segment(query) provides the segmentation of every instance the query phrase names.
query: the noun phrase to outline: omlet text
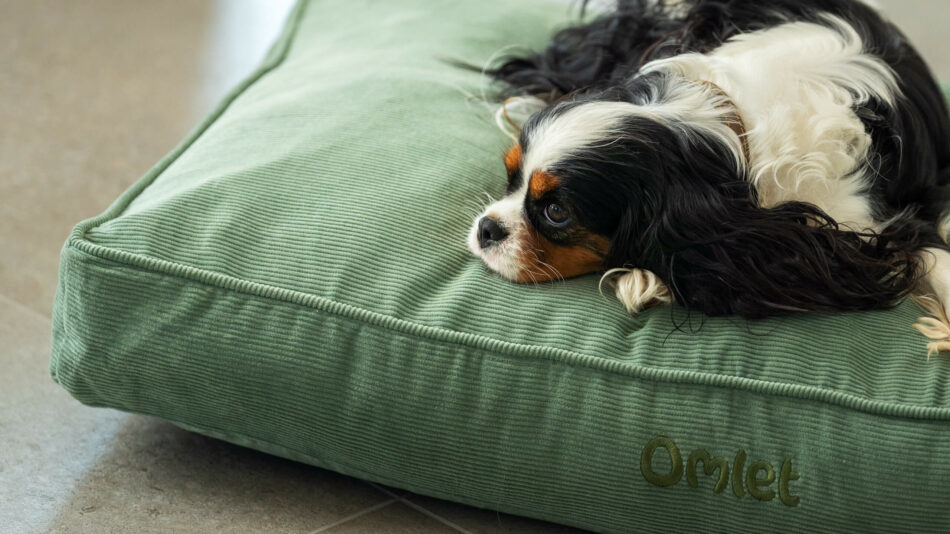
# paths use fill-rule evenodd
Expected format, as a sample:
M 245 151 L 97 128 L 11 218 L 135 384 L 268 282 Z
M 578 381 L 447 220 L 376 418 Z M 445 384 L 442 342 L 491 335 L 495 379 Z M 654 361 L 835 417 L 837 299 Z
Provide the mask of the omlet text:
M 702 463 L 702 473 L 706 476 L 712 476 L 718 469 L 718 477 L 713 488 L 714 493 L 722 493 L 731 482 L 733 494 L 742 500 L 747 494 L 760 501 L 771 501 L 777 496 L 782 503 L 790 507 L 797 507 L 801 498 L 791 493 L 790 483 L 800 478 L 800 474 L 792 470 L 792 458 L 785 458 L 778 473 L 772 464 L 762 460 L 751 462 L 746 469 L 747 453 L 743 450 L 738 451 L 730 469 L 729 463 L 721 456 L 712 457 L 706 450 L 698 449 L 691 452 L 686 459 L 685 468 L 681 451 L 673 440 L 664 436 L 658 436 L 648 442 L 641 453 L 640 465 L 642 473 L 647 482 L 660 487 L 672 486 L 680 482 L 685 472 L 688 485 L 693 488 L 698 488 L 698 464 Z M 671 463 L 670 471 L 657 472 L 653 465 L 653 457 L 658 454 L 668 455 Z M 771 488 L 778 477 L 777 490 Z

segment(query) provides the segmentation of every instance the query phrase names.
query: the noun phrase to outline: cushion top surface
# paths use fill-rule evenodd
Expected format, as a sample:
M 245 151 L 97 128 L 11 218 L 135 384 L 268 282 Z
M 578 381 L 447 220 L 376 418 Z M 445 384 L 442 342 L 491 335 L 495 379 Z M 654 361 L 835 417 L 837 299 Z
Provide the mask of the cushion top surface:
M 442 59 L 455 57 L 482 65 L 501 43 L 540 47 L 566 15 L 565 8 L 538 10 L 532 2 L 506 7 L 511 18 L 533 23 L 501 26 L 490 23 L 498 16 L 476 3 L 453 6 L 453 20 L 433 20 L 433 4 L 403 1 L 398 8 L 364 0 L 351 7 L 386 13 L 387 22 L 344 17 L 339 9 L 301 20 L 304 27 L 281 66 L 246 89 L 190 147 L 134 198 L 126 197 L 109 218 L 85 230 L 84 238 L 97 246 L 190 267 L 271 288 L 315 296 L 323 306 L 342 304 L 347 313 L 369 313 L 402 321 L 405 328 L 423 327 L 466 334 L 472 343 L 506 343 L 511 351 L 536 357 L 568 359 L 618 372 L 677 381 L 712 383 L 801 396 L 907 415 L 950 417 L 949 366 L 926 358 L 925 341 L 911 326 L 922 312 L 910 301 L 893 310 L 860 313 L 812 314 L 760 321 L 687 315 L 678 308 L 658 307 L 633 318 L 625 312 L 605 284 L 602 296 L 596 275 L 537 285 L 515 285 L 489 273 L 464 245 L 473 217 L 489 198 L 504 195 L 505 177 L 501 157 L 510 141 L 491 123 L 491 108 L 480 100 L 488 82 L 477 74 L 449 67 Z M 310 38 L 321 44 L 361 42 L 359 48 L 312 46 Z M 402 35 L 423 32 L 425 40 L 407 42 Z M 479 32 L 462 32 L 469 24 Z

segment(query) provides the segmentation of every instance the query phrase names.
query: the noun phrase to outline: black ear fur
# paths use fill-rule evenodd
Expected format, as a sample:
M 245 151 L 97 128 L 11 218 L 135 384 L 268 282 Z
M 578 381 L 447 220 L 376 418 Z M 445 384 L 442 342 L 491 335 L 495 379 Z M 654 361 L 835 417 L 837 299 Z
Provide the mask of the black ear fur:
M 666 126 L 641 121 L 632 122 L 624 143 L 617 143 L 610 148 L 618 151 L 602 174 L 613 176 L 612 193 L 623 197 L 624 207 L 605 261 L 605 268 L 636 267 L 651 270 L 664 281 L 680 304 L 710 315 L 737 314 L 751 319 L 798 311 L 857 311 L 894 306 L 913 289 L 922 273 L 917 251 L 925 247 L 946 247 L 936 233 L 934 225 L 916 217 L 911 209 L 877 234 L 861 234 L 842 228 L 818 207 L 808 203 L 790 202 L 767 208 L 759 207 L 753 184 L 737 173 L 730 150 L 717 140 L 681 125 Z M 633 155 L 626 162 L 623 154 Z
M 716 197 L 682 196 L 666 209 L 632 243 L 619 242 L 633 237 L 636 216 L 631 213 L 626 216 L 614 241 L 609 262 L 644 267 L 659 275 L 670 288 L 677 301 L 686 307 L 711 315 L 737 314 L 747 318 L 758 318 L 798 311 L 851 311 L 890 307 L 896 304 L 912 290 L 920 274 L 921 265 L 914 253 L 925 242 L 936 241 L 925 223 L 905 221 L 878 235 L 862 234 L 841 230 L 835 222 L 813 205 L 793 202 L 766 209 L 757 207 L 751 199 L 734 198 L 722 193 Z
M 661 43 L 666 35 L 677 28 L 678 22 L 664 15 L 666 0 L 619 0 L 616 9 L 585 24 L 569 27 L 557 33 L 546 49 L 523 56 L 505 58 L 500 64 L 485 71 L 489 75 L 505 84 L 501 97 L 533 95 L 551 103 L 570 93 L 602 89 L 619 83 L 635 74 L 650 50 Z M 588 1 L 582 0 L 582 11 Z

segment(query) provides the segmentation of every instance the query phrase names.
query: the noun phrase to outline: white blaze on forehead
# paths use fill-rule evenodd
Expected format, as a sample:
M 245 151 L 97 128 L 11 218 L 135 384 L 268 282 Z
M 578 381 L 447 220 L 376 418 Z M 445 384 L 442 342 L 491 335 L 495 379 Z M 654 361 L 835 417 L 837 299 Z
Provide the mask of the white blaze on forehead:
M 637 113 L 638 106 L 623 102 L 592 102 L 581 104 L 546 119 L 537 125 L 529 135 L 522 168 L 524 181 L 528 183 L 533 172 L 548 168 L 580 149 L 597 145 L 610 143 L 620 136 L 619 127 L 626 118 Z
M 627 102 L 597 101 L 580 104 L 561 113 L 556 113 L 536 125 L 529 135 L 522 168 L 525 181 L 529 181 L 534 171 L 547 169 L 581 150 L 609 145 L 624 136 L 623 122 L 635 117 L 644 118 L 673 127 L 675 122 L 689 126 L 680 128 L 682 135 L 693 136 L 702 133 L 720 140 L 722 144 L 732 150 L 736 162 L 741 167 L 744 158 L 741 140 L 728 125 L 727 119 L 733 108 L 726 96 L 704 85 L 693 82 L 681 77 L 662 79 L 648 96 L 649 100 L 641 105 Z
M 505 197 L 489 206 L 486 210 L 486 214 L 496 219 L 506 231 L 511 231 L 518 226 L 523 210 L 525 190 L 528 185 L 524 185 L 519 191 Z

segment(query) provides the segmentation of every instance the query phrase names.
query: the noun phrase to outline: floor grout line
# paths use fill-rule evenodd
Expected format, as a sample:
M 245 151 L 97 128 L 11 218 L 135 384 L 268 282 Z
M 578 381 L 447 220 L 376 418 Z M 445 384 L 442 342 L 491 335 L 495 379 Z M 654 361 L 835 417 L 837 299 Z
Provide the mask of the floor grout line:
M 367 480 L 363 480 L 364 483 L 385 494 L 396 500 L 400 500 L 401 498 L 400 496 L 394 493 L 388 489 L 373 482 Z
M 399 501 L 398 497 L 377 504 L 367 508 L 359 512 L 350 515 L 330 524 L 326 525 L 309 532 L 308 534 L 315 534 L 323 532 L 352 520 L 368 514 L 390 505 Z
M 386 488 L 369 481 L 363 481 L 367 484 L 409 507 L 429 517 L 438 521 L 463 534 L 472 534 L 471 532 L 456 524 L 421 506 L 412 502 L 407 499 L 392 492 Z
M 411 508 L 442 523 L 447 526 L 463 534 L 472 534 L 471 532 L 427 509 L 410 501 L 405 498 L 400 498 L 400 501 Z

